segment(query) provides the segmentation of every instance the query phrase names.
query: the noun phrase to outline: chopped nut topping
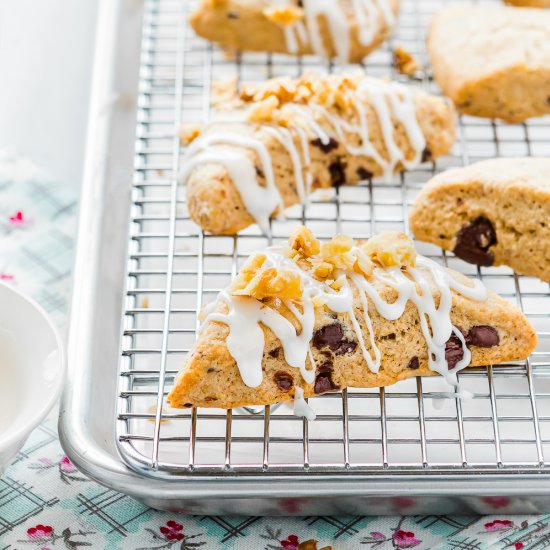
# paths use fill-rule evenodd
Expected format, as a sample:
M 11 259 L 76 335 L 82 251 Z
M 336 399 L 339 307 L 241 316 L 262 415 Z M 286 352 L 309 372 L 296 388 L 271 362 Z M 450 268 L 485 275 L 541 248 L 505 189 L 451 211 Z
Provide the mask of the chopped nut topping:
M 244 264 L 231 287 L 232 290 L 241 290 L 245 288 L 265 262 L 266 256 L 262 254 L 255 254 L 248 259 Z
M 296 272 L 286 269 L 278 269 L 274 267 L 260 270 L 247 285 L 244 289 L 233 290 L 232 295 L 250 296 L 259 300 L 275 297 L 283 300 L 292 299 L 299 299 L 302 295 L 301 279 Z
M 202 125 L 198 123 L 186 123 L 181 126 L 180 135 L 180 143 L 183 145 L 188 145 L 196 139 L 200 134 L 202 130 Z
M 295 271 L 287 269 L 278 269 L 274 267 L 264 268 L 265 256 L 259 254 L 252 257 L 245 265 L 233 285 L 231 291 L 232 295 L 245 296 L 250 296 L 259 300 L 266 298 L 279 298 L 283 300 L 290 299 L 299 299 L 302 294 L 302 286 L 300 277 Z
M 248 260 L 235 280 L 230 290 L 231 294 L 238 296 L 249 296 L 265 302 L 275 300 L 283 304 L 285 300 L 301 300 L 303 291 L 301 269 L 338 292 L 346 283 L 346 273 L 357 273 L 367 278 L 371 277 L 375 264 L 383 268 L 392 267 L 406 268 L 414 266 L 417 254 L 412 240 L 404 233 L 388 232 L 375 236 L 363 243 L 356 243 L 350 236 L 338 235 L 322 245 L 307 227 L 298 226 L 291 234 L 284 254 L 296 264 L 297 268 L 291 264 L 272 267 L 266 264 L 266 254 L 255 254 Z M 318 296 L 313 299 L 316 307 L 323 306 L 323 299 Z
M 355 260 L 350 252 L 354 244 L 353 238 L 343 235 L 337 235 L 328 242 L 321 245 L 320 258 L 340 269 L 352 269 L 355 262 Z
M 318 279 L 328 279 L 332 274 L 334 269 L 334 265 L 319 259 L 311 259 L 310 261 L 312 274 Z
M 405 234 L 400 232 L 386 232 L 375 236 L 364 243 L 361 248 L 370 258 L 374 262 L 383 267 L 414 267 L 417 254 L 413 241 Z
M 254 104 L 249 108 L 248 115 L 248 119 L 252 122 L 270 122 L 274 117 L 274 112 L 279 104 L 279 100 L 274 96 L 269 96 L 259 102 Z
M 287 6 L 280 6 L 267 8 L 263 10 L 263 13 L 269 20 L 281 25 L 287 26 L 303 19 L 304 15 L 303 10 L 296 6 L 289 5 Z
M 302 103 L 313 101 L 326 107 L 335 107 L 341 109 L 348 109 L 352 104 L 352 94 L 356 91 L 359 84 L 364 77 L 360 72 L 350 76 L 330 75 L 322 75 L 311 73 L 306 73 L 296 80 L 285 77 L 278 78 L 257 84 L 248 84 L 243 86 L 240 95 L 241 100 L 245 102 L 260 101 L 269 96 L 275 96 L 279 101 L 280 105 L 291 102 Z
M 401 47 L 396 47 L 394 51 L 394 64 L 398 71 L 403 74 L 408 76 L 412 76 L 418 71 L 419 67 L 418 63 L 411 53 L 407 51 Z
M 320 244 L 310 230 L 304 226 L 300 225 L 292 232 L 289 238 L 289 244 L 290 248 L 305 257 L 310 257 L 320 253 Z
M 297 90 L 295 81 L 288 77 L 281 77 L 272 79 L 256 84 L 246 84 L 241 88 L 240 97 L 244 102 L 260 101 L 270 96 L 274 96 L 282 103 L 288 102 L 294 99 Z

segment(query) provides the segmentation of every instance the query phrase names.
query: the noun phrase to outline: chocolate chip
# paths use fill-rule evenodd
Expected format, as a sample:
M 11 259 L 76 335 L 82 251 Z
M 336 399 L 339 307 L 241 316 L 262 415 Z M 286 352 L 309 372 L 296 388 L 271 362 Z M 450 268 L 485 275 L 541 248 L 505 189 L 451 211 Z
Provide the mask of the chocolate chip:
M 207 369 L 207 374 L 210 374 L 216 372 L 216 369 L 211 367 Z
M 488 249 L 497 243 L 496 233 L 490 220 L 481 216 L 461 228 L 457 234 L 456 243 L 455 247 L 453 251 L 456 256 L 466 261 L 482 266 L 492 266 L 494 261 L 494 254 Z
M 360 168 L 357 168 L 356 172 L 358 176 L 361 180 L 369 180 L 373 178 L 373 173 L 363 167 L 358 167 Z
M 329 170 L 331 178 L 332 186 L 337 187 L 346 183 L 345 166 L 338 160 L 329 165 Z
M 237 19 L 239 18 L 239 14 L 236 12 L 228 12 L 227 15 L 228 18 L 231 19 Z
M 464 351 L 460 339 L 452 332 L 450 339 L 446 342 L 445 349 L 445 358 L 447 362 L 449 371 L 450 370 L 454 369 L 459 361 L 464 357 Z
M 340 386 L 336 385 L 332 380 L 331 374 L 326 372 L 318 374 L 315 381 L 314 390 L 315 394 L 320 394 L 340 389 Z
M 426 146 L 422 153 L 421 162 L 425 162 L 432 161 L 433 159 L 431 150 L 427 147 Z
M 328 143 L 324 143 L 319 137 L 311 141 L 312 145 L 319 148 L 323 153 L 328 153 L 338 148 L 339 144 L 338 141 L 331 137 L 330 136 Z
M 326 325 L 315 332 L 312 341 L 313 344 L 318 350 L 328 346 L 335 354 L 342 355 L 354 351 L 357 345 L 356 342 L 347 340 L 344 336 L 342 326 L 338 323 L 334 323 L 329 325 Z
M 186 403 L 184 404 L 183 405 L 184 408 L 190 408 L 194 406 L 190 403 Z
M 258 177 L 263 178 L 265 178 L 265 175 L 263 171 L 257 166 L 255 166 L 255 170 Z
M 282 347 L 276 347 L 268 352 L 269 356 L 270 356 L 273 358 L 278 358 L 281 348 Z
M 315 332 L 312 340 L 315 347 L 319 349 L 328 346 L 332 349 L 333 346 L 338 348 L 338 344 L 344 339 L 343 327 L 338 323 L 335 323 L 323 326 Z
M 465 338 L 467 344 L 479 347 L 488 348 L 499 345 L 500 340 L 499 335 L 496 329 L 490 326 L 481 325 L 470 328 Z
M 329 358 L 324 361 L 325 362 L 319 363 L 317 363 L 317 369 L 318 373 L 329 373 L 333 372 L 333 365 L 332 360 L 333 359 Z
M 407 366 L 408 369 L 415 370 L 419 369 L 419 361 L 418 357 L 414 356 L 409 362 Z
M 277 371 L 274 375 L 274 380 L 276 384 L 281 390 L 286 391 L 290 390 L 293 386 L 293 378 L 287 373 L 283 371 Z

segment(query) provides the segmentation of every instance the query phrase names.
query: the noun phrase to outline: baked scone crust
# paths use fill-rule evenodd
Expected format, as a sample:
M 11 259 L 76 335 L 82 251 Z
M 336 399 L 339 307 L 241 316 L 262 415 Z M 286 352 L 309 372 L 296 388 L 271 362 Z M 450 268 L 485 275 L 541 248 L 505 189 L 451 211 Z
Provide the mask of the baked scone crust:
M 528 7 L 545 8 L 550 7 L 550 0 L 504 0 L 507 4 L 518 7 Z
M 203 0 L 189 18 L 191 26 L 199 36 L 228 48 L 237 50 L 305 55 L 314 53 L 311 40 L 305 43 L 297 38 L 295 51 L 290 51 L 285 36 L 284 26 L 266 16 L 266 8 L 278 5 L 274 3 L 255 0 Z M 359 26 L 354 14 L 350 0 L 333 0 L 341 2 L 349 25 L 349 49 L 347 62 L 355 63 L 359 62 L 379 46 L 391 33 L 392 27 L 381 16 L 380 10 L 377 6 L 378 21 L 371 41 L 367 44 L 362 44 L 359 38 Z M 320 38 L 328 57 L 336 57 L 337 53 L 326 18 L 321 17 L 319 21 Z M 394 16 L 399 12 L 399 0 L 382 0 L 387 2 Z
M 247 210 L 241 196 L 225 166 L 219 163 L 198 164 L 187 180 L 187 198 L 190 217 L 205 231 L 215 234 L 233 234 L 254 223 L 254 219 Z M 331 137 L 330 146 L 323 146 L 311 132 L 307 133 L 310 164 L 303 169 L 312 177 L 312 191 L 344 184 L 355 184 L 368 178 L 383 175 L 383 169 L 372 156 L 352 155 L 332 129 L 325 126 Z M 426 147 L 421 156 L 423 161 L 435 159 L 449 152 L 455 140 L 455 113 L 451 103 L 444 99 L 414 89 L 412 94 L 418 124 L 424 136 Z M 207 128 L 201 138 L 221 131 L 259 140 L 266 148 L 273 162 L 275 182 L 286 208 L 300 202 L 293 164 L 288 150 L 258 123 L 242 123 L 236 122 L 220 127 L 216 125 Z M 379 119 L 368 97 L 363 104 L 368 121 L 370 142 L 380 155 L 387 158 L 388 154 Z M 402 123 L 393 118 L 394 140 L 407 159 L 413 158 L 415 154 Z M 357 124 L 353 109 L 338 114 L 334 108 L 327 108 L 330 113 L 339 115 L 348 122 Z M 245 152 L 259 170 L 261 166 L 257 153 L 250 149 Z M 355 146 L 360 145 L 358 135 L 345 132 L 346 141 Z M 290 127 L 295 145 L 300 148 L 302 143 L 294 130 Z M 395 169 L 399 170 L 404 167 L 400 163 Z
M 519 273 L 536 276 L 550 283 L 550 158 L 501 158 L 478 162 L 467 167 L 448 170 L 434 177 L 424 188 L 413 203 L 410 213 L 410 228 L 417 239 L 436 244 L 447 250 L 454 250 L 457 245 L 458 235 L 462 228 L 481 219 L 488 220 L 493 227 L 497 244 L 491 244 L 480 257 L 483 262 L 487 258 L 487 265 L 508 265 Z
M 516 122 L 550 113 L 550 12 L 527 8 L 519 10 L 511 6 L 453 6 L 445 8 L 434 16 L 429 28 L 428 41 L 429 54 L 434 76 L 445 94 L 453 100 L 460 112 L 476 116 L 501 119 L 510 122 Z
M 261 325 L 265 340 L 262 363 L 263 381 L 257 388 L 244 385 L 237 363 L 228 350 L 227 339 L 230 330 L 226 324 L 207 320 L 195 346 L 190 352 L 168 397 L 171 406 L 184 408 L 193 406 L 226 408 L 277 403 L 292 400 L 296 387 L 302 388 L 306 398 L 333 390 L 349 387 L 376 387 L 387 386 L 411 377 L 437 374 L 428 368 L 428 347 L 420 325 L 420 318 L 418 308 L 409 300 L 401 317 L 391 322 L 380 315 L 373 301 L 368 297 L 368 309 L 376 345 L 381 353 L 381 365 L 378 373 L 371 371 L 357 342 L 355 330 L 348 314 L 336 314 L 325 306 L 315 307 L 315 323 L 311 348 L 316 364 L 316 380 L 309 384 L 304 381 L 299 370 L 286 364 L 280 341 L 268 327 Z M 489 327 L 498 337 L 498 344 L 488 348 L 468 344 L 471 354 L 470 367 L 526 358 L 536 345 L 536 335 L 524 315 L 508 301 L 489 291 L 487 299 L 482 302 L 475 301 L 453 291 L 450 317 L 453 324 L 466 334 L 475 327 Z M 369 354 L 373 354 L 361 299 L 356 288 L 353 301 L 354 315 L 359 324 Z M 378 281 L 377 289 L 381 299 L 391 304 L 397 297 L 396 290 Z M 429 288 L 438 306 L 441 295 L 431 279 Z M 471 284 L 465 276 L 450 270 L 452 277 L 466 285 Z M 227 313 L 226 303 L 218 303 L 216 312 Z M 286 381 L 282 388 L 280 380 Z

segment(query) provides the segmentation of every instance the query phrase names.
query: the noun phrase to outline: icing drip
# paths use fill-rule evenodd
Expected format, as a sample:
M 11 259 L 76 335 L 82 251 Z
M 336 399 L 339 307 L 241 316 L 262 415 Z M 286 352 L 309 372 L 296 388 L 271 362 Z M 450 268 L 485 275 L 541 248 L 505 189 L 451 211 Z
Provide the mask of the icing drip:
M 308 421 L 312 421 L 316 419 L 316 414 L 312 409 L 307 403 L 304 398 L 304 393 L 301 387 L 295 386 L 295 393 L 293 409 L 293 414 L 296 416 L 305 417 Z
M 381 26 L 381 18 L 389 28 L 395 23 L 395 17 L 387 0 L 352 0 L 351 5 L 353 12 L 352 18 L 348 18 L 341 2 L 337 0 L 304 0 L 303 4 L 305 24 L 301 21 L 288 25 L 283 26 L 287 50 L 294 55 L 299 51 L 299 42 L 304 45 L 310 44 L 315 54 L 326 58 L 328 55 L 322 39 L 319 18 L 324 18 L 328 27 L 331 42 L 336 52 L 337 60 L 341 63 L 346 63 L 350 60 L 351 37 L 351 25 L 353 21 L 357 21 L 359 43 L 363 46 L 368 46 L 373 43 L 375 37 Z M 289 5 L 289 0 L 276 0 L 276 4 Z
M 298 195 L 302 203 L 304 203 L 306 199 L 306 191 L 303 176 L 303 165 L 291 133 L 287 128 L 281 127 L 269 126 L 265 125 L 262 129 L 275 138 L 288 152 L 292 162 L 295 176 Z
M 319 17 L 324 17 L 330 32 L 332 44 L 336 52 L 336 58 L 341 63 L 347 62 L 349 58 L 351 38 L 350 35 L 350 25 L 342 7 L 336 0 L 304 0 L 303 4 L 305 13 L 305 18 L 308 34 L 313 51 L 318 55 L 322 57 L 328 57 L 327 52 L 323 43 L 321 31 L 319 23 Z
M 264 267 L 291 270 L 300 277 L 303 294 L 298 303 L 288 300 L 284 304 L 295 316 L 301 327 L 299 335 L 291 322 L 278 312 L 254 298 L 230 295 L 223 290 L 218 299 L 228 305 L 228 313 L 210 313 L 204 322 L 217 321 L 229 326 L 229 334 L 227 340 L 228 349 L 236 362 L 244 383 L 251 387 L 258 387 L 262 381 L 262 362 L 264 351 L 264 337 L 260 323 L 271 329 L 281 343 L 286 361 L 291 367 L 298 368 L 305 382 L 311 384 L 315 379 L 315 366 L 310 346 L 314 331 L 315 315 L 315 305 L 323 304 L 334 313 L 347 313 L 350 320 L 365 361 L 372 372 L 378 372 L 381 362 L 381 352 L 376 345 L 373 327 L 369 315 L 369 298 L 380 315 L 391 322 L 402 316 L 409 300 L 416 306 L 420 319 L 422 332 L 427 344 L 429 368 L 445 377 L 448 382 L 454 386 L 458 385 L 456 373 L 470 364 L 471 354 L 461 333 L 451 322 L 452 290 L 472 300 L 483 301 L 487 298 L 486 288 L 478 281 L 470 281 L 473 286 L 461 283 L 442 267 L 425 257 L 417 256 L 417 267 L 407 269 L 410 278 L 399 268 L 375 268 L 372 275 L 375 280 L 396 290 L 397 297 L 391 304 L 383 299 L 375 285 L 359 274 L 337 270 L 335 277 L 344 282 L 338 291 L 326 283 L 318 281 L 283 254 L 282 248 L 273 247 L 262 253 L 265 257 Z M 453 333 L 462 345 L 463 357 L 451 371 L 445 356 L 445 345 Z M 351 283 L 355 286 L 359 294 L 363 318 L 373 356 L 368 351 L 362 329 L 354 310 Z M 435 286 L 439 299 L 438 306 L 430 288 L 430 279 Z M 309 369 L 306 363 L 309 356 Z
M 203 164 L 224 164 L 248 211 L 258 224 L 265 234 L 269 231 L 269 219 L 277 207 L 282 214 L 284 207 L 284 203 L 275 182 L 272 160 L 266 147 L 260 140 L 236 134 L 219 132 L 207 135 L 197 140 L 191 144 L 185 154 L 181 179 L 185 182 L 196 167 Z M 264 175 L 266 179 L 266 186 L 262 187 L 258 183 L 256 169 L 252 161 L 246 153 L 246 149 L 253 149 L 260 159 Z M 217 125 L 224 121 L 216 121 Z
M 416 111 L 411 91 L 406 86 L 365 77 L 351 98 L 354 110 L 357 116 L 357 123 L 353 124 L 314 102 L 304 105 L 290 103 L 285 106 L 295 115 L 291 129 L 273 124 L 263 124 L 259 126 L 260 131 L 276 140 L 289 154 L 294 169 L 297 193 L 301 202 L 305 203 L 313 185 L 313 175 L 308 168 L 311 163 L 309 137 L 313 136 L 326 146 L 331 142 L 331 133 L 335 134 L 340 144 L 353 156 L 363 155 L 373 159 L 381 168 L 386 177 L 392 174 L 400 164 L 408 169 L 420 164 L 426 144 L 425 138 L 416 116 Z M 190 145 L 185 154 L 181 179 L 185 182 L 196 167 L 206 163 L 224 164 L 248 211 L 264 232 L 268 233 L 269 219 L 277 208 L 282 215 L 284 204 L 275 180 L 273 162 L 266 145 L 259 138 L 227 132 L 224 128 L 227 124 L 249 124 L 246 120 L 236 117 L 226 117 L 212 121 L 201 136 Z M 367 100 L 374 108 L 383 139 L 385 154 L 380 153 L 373 144 L 365 107 Z M 408 160 L 396 141 L 394 120 L 399 121 L 415 154 Z M 258 172 L 246 150 L 252 150 L 258 156 L 266 184 L 262 187 L 258 180 Z M 351 137 L 358 137 L 359 145 L 353 145 Z

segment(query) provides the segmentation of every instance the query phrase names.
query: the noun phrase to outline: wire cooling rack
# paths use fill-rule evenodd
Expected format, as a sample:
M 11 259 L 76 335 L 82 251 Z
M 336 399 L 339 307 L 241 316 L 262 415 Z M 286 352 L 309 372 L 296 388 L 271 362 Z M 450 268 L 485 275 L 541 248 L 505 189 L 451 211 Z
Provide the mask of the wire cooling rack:
M 181 156 L 178 133 L 181 122 L 204 122 L 209 118 L 211 82 L 236 75 L 240 81 L 255 81 L 279 75 L 297 76 L 306 69 L 342 70 L 314 59 L 250 53 L 229 55 L 196 37 L 186 23 L 186 7 L 195 3 L 178 0 L 146 0 L 144 21 L 134 182 L 118 401 L 117 438 L 120 455 L 132 467 L 155 477 L 259 475 L 357 473 L 396 475 L 408 473 L 544 472 L 550 453 L 550 286 L 529 277 L 519 277 L 505 267 L 476 269 L 428 244 L 418 243 L 420 252 L 470 275 L 479 277 L 490 287 L 522 308 L 537 330 L 540 345 L 527 361 L 464 371 L 459 376 L 465 388 L 475 393 L 473 401 L 437 400 L 433 396 L 446 388 L 440 378 L 414 378 L 384 389 L 353 389 L 309 400 L 318 417 L 312 424 L 293 416 L 288 406 L 228 411 L 212 409 L 174 410 L 164 401 L 178 368 L 195 340 L 198 310 L 228 284 L 250 252 L 286 238 L 294 224 L 304 221 L 322 238 L 342 231 L 360 239 L 383 230 L 408 230 L 407 210 L 418 191 L 435 172 L 493 156 L 544 155 L 550 154 L 550 119 L 546 117 L 515 126 L 465 116 L 460 118 L 458 140 L 450 156 L 396 176 L 389 182 L 367 181 L 361 185 L 320 192 L 308 206 L 289 208 L 286 220 L 274 220 L 270 239 L 252 227 L 233 237 L 205 236 L 188 217 L 184 189 L 177 181 Z M 369 74 L 406 81 L 392 66 L 393 46 L 402 45 L 426 67 L 425 30 L 432 13 L 445 4 L 442 0 L 403 0 L 399 25 L 392 39 L 369 58 L 363 69 Z M 428 71 L 412 83 L 438 93 Z

